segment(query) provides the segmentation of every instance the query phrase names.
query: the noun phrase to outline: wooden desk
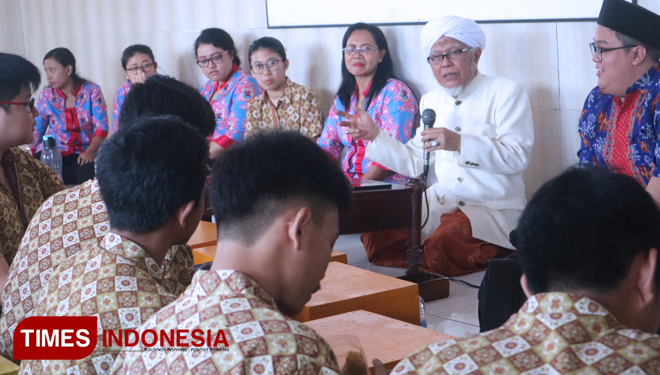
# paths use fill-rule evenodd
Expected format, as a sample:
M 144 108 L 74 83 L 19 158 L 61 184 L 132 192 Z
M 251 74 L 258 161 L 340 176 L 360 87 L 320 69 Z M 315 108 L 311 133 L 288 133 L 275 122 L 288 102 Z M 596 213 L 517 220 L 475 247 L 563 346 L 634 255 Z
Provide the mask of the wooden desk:
M 188 241 L 188 245 L 193 249 L 215 245 L 217 244 L 217 228 L 215 223 L 205 222 L 207 221 L 201 221 L 198 226 L 196 230 Z
M 193 248 L 194 264 L 196 265 L 204 263 L 213 261 L 216 251 L 216 245 L 209 246 L 198 248 Z M 347 254 L 337 251 L 333 250 L 331 256 L 330 261 L 340 262 L 346 264 L 347 264 Z
M 421 181 L 416 179 L 407 185 L 392 184 L 392 189 L 353 190 L 354 205 L 350 212 L 341 214 L 339 218 L 339 234 L 349 234 L 402 229 L 407 229 L 409 233 L 409 247 L 408 252 L 412 255 L 413 251 L 421 254 L 421 224 L 422 196 L 425 187 Z M 418 268 L 424 262 L 420 259 L 415 264 Z
M 420 321 L 418 288 L 417 284 L 368 271 L 338 262 L 330 262 L 325 277 L 321 282 L 321 289 L 312 295 L 311 299 L 294 319 L 304 322 L 362 309 L 414 324 L 419 325 Z
M 6 358 L 0 356 L 0 375 L 15 375 L 19 373 L 20 367 Z
M 454 337 L 442 333 L 366 311 L 356 311 L 316 320 L 305 323 L 323 337 L 336 352 L 340 368 L 343 366 L 345 351 L 345 339 L 340 335 L 349 335 L 357 338 L 365 354 L 370 373 L 374 373 L 372 359 L 376 358 L 382 361 L 386 369 L 392 369 L 400 361 L 419 348 L 433 343 L 447 340 Z

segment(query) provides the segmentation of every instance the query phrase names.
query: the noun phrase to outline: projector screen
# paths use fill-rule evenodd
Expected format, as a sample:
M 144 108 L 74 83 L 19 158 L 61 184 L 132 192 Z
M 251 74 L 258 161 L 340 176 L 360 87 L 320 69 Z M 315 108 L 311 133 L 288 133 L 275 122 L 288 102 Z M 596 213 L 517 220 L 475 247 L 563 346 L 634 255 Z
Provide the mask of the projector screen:
M 523 21 L 536 22 L 566 20 L 593 20 L 597 18 L 603 0 L 451 0 L 334 0 L 330 1 L 308 0 L 266 0 L 268 23 L 269 28 L 340 26 L 361 22 L 380 24 L 420 24 L 445 15 L 455 15 L 483 22 L 519 22 Z

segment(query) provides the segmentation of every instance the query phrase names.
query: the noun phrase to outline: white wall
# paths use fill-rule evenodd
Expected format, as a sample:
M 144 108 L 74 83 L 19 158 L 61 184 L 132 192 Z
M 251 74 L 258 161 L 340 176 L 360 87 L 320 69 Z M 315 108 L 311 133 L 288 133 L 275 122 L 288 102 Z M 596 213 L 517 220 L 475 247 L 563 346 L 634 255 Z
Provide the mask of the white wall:
M 192 46 L 201 29 L 219 26 L 229 32 L 237 43 L 243 66 L 247 66 L 246 52 L 252 40 L 265 35 L 277 37 L 285 46 L 291 62 L 288 75 L 295 81 L 311 87 L 320 99 L 324 112 L 328 110 L 334 93 L 340 81 L 341 41 L 345 28 L 267 29 L 265 0 L 0 0 L 0 50 L 24 55 L 40 67 L 44 54 L 52 48 L 64 46 L 72 50 L 77 59 L 79 73 L 100 85 L 110 106 L 116 90 L 124 80 L 120 63 L 121 52 L 128 45 L 138 43 L 150 45 L 163 72 L 198 87 L 206 80 L 196 65 Z M 530 23 L 482 24 L 489 42 L 480 62 L 480 70 L 486 74 L 508 77 L 522 83 L 530 94 L 536 130 L 536 141 L 530 166 L 525 176 L 528 195 L 564 168 L 577 162 L 576 152 L 578 148 L 577 122 L 584 99 L 596 82 L 595 70 L 587 46 L 593 36 L 596 23 Z M 421 26 L 389 26 L 383 28 L 393 54 L 397 75 L 410 85 L 417 96 L 436 88 L 437 84 L 424 58 L 419 41 Z M 639 0 L 639 4 L 660 14 L 660 0 Z M 317 11 L 322 12 L 326 2 Z
M 21 0 L 0 0 L 0 52 L 13 53 L 23 55 L 25 54 L 23 32 L 21 13 Z

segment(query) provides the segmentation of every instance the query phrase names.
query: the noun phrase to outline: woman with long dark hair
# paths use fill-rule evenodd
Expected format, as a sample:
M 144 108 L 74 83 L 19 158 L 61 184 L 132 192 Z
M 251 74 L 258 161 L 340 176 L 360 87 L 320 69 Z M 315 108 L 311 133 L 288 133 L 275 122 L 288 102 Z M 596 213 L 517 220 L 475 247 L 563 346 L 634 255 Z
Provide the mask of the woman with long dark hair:
M 211 158 L 217 157 L 221 151 L 230 147 L 235 143 L 244 139 L 244 123 L 246 116 L 247 101 L 260 94 L 259 87 L 255 79 L 240 68 L 240 60 L 233 40 L 229 34 L 222 29 L 210 28 L 202 31 L 194 45 L 197 62 L 205 76 L 210 80 L 201 87 L 201 93 L 210 103 L 216 115 L 216 129 L 210 140 L 210 154 Z
M 62 176 L 65 184 L 79 184 L 94 177 L 94 161 L 101 144 L 108 134 L 108 127 L 107 106 L 100 88 L 97 84 L 80 77 L 76 71 L 76 60 L 71 51 L 65 48 L 55 48 L 47 53 L 43 60 L 44 67 L 49 85 L 40 92 L 38 103 L 38 110 L 40 114 L 37 119 L 34 133 L 36 142 L 32 145 L 38 159 L 43 148 L 42 139 L 45 134 L 54 136 L 57 146 L 62 154 L 63 160 Z
M 342 166 L 348 177 L 378 180 L 404 181 L 405 177 L 393 174 L 383 167 L 375 164 L 365 158 L 366 149 L 368 142 L 355 139 L 338 125 L 341 119 L 336 112 L 340 110 L 354 115 L 356 108 L 366 109 L 379 127 L 391 137 L 405 143 L 414 135 L 414 119 L 418 109 L 418 104 L 412 92 L 405 83 L 394 77 L 392 60 L 385 36 L 377 26 L 361 23 L 357 23 L 348 28 L 343 38 L 342 81 L 332 105 L 322 134 L 317 143 L 334 157 L 338 158 L 344 147 L 349 148 L 342 159 Z

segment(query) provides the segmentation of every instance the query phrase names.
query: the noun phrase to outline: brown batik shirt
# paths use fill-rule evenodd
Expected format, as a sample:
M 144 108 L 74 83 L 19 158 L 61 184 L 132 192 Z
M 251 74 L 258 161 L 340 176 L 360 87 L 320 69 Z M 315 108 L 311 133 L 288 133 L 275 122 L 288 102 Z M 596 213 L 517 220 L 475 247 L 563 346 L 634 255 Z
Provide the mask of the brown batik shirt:
M 73 188 L 54 194 L 36 211 L 34 220 L 30 223 L 9 271 L 9 278 L 3 294 L 3 314 L 0 318 L 0 354 L 8 358 L 13 358 L 13 336 L 16 325 L 25 318 L 32 315 L 37 304 L 41 291 L 57 268 L 65 259 L 85 250 L 97 246 L 110 229 L 106 208 L 100 194 L 97 180 L 93 179 Z M 188 245 L 172 247 L 168 252 L 161 266 L 163 278 L 162 284 L 169 293 L 179 296 L 190 283 L 193 271 L 193 262 L 192 251 Z
M 323 130 L 323 125 L 318 102 L 310 88 L 294 83 L 287 77 L 283 97 L 278 100 L 277 105 L 273 105 L 266 92 L 254 98 L 247 104 L 245 127 L 245 138 L 260 132 L 278 129 L 296 131 L 310 138 L 319 137 Z
M 9 265 L 11 264 L 30 221 L 41 205 L 47 198 L 65 188 L 64 184 L 50 168 L 36 159 L 28 152 L 16 147 L 9 149 L 3 153 L 0 160 L 9 185 L 0 184 L 0 257 L 4 257 Z
M 178 297 L 169 292 L 160 267 L 139 245 L 117 234 L 108 233 L 99 244 L 95 244 L 64 260 L 54 273 L 43 290 L 33 316 L 97 316 L 98 333 L 96 349 L 90 356 L 80 360 L 25 360 L 21 362 L 21 373 L 32 374 L 108 374 L 121 348 L 103 346 L 103 330 L 113 330 L 118 334 L 122 334 L 117 330 L 136 329 L 153 314 L 174 300 Z

